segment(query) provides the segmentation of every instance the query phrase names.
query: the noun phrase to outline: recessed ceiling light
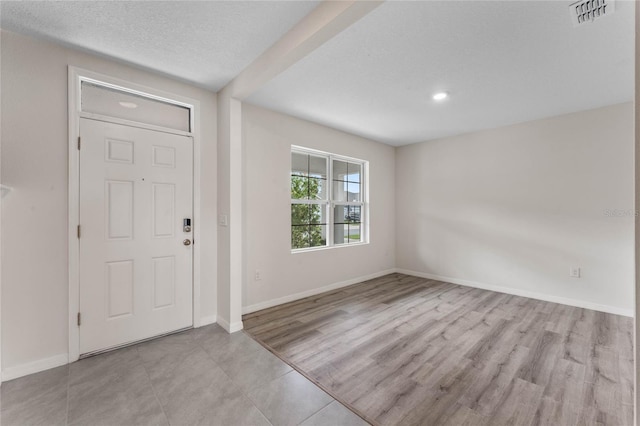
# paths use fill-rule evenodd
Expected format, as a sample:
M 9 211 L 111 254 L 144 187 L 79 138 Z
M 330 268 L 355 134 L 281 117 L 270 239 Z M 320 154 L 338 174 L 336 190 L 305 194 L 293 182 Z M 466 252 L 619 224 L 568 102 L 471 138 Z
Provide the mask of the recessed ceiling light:
M 122 101 L 118 103 L 123 107 L 133 109 L 138 107 L 138 105 L 132 102 L 126 102 Z
M 439 92 L 435 94 L 434 93 L 433 98 L 434 100 L 439 101 L 446 99 L 449 96 L 447 92 Z

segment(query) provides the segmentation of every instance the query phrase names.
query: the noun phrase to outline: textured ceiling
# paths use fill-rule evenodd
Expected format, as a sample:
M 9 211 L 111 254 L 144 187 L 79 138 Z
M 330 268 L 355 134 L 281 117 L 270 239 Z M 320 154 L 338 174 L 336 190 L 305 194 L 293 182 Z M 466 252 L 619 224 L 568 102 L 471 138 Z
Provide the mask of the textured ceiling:
M 572 1 L 545 1 L 387 2 L 271 81 L 247 100 L 252 103 L 394 145 L 400 145 L 500 126 L 633 100 L 634 76 L 634 2 L 617 0 L 615 14 L 574 29 L 569 17 L 568 6 Z M 431 99 L 432 94 L 442 90 L 450 92 L 449 100 L 439 103 Z
M 121 60 L 183 79 L 216 91 L 221 88 L 289 30 L 294 25 L 317 6 L 318 1 L 195 1 L 61 1 L 25 2 L 0 1 L 1 28 L 21 33 L 50 39 Z
M 401 145 L 633 100 L 634 78 L 634 2 L 617 0 L 615 14 L 577 28 L 573 27 L 567 10 L 571 1 L 388 1 L 266 84 L 246 101 L 251 103 L 393 145 Z M 216 91 L 220 89 L 317 6 L 318 1 L 239 1 L 161 2 L 139 1 L 22 2 L 0 1 L 2 28 L 62 42 L 190 81 Z M 432 94 L 443 89 L 451 94 L 449 99 L 438 104 L 431 99 Z

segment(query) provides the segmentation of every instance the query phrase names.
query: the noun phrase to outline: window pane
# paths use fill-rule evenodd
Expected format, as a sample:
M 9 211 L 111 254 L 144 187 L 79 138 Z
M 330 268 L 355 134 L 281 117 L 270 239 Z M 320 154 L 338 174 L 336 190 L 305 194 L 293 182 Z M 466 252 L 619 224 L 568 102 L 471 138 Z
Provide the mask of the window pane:
M 357 202 L 361 201 L 360 192 L 360 184 L 358 183 L 353 183 L 349 182 L 346 184 L 347 188 L 347 201 L 352 202 Z
M 348 206 L 340 205 L 335 205 L 334 208 L 334 223 L 339 224 L 345 223 L 347 222 L 347 218 L 349 214 Z
M 334 160 L 333 164 L 334 166 L 332 179 L 333 181 L 333 201 L 342 202 L 346 201 L 351 202 L 359 202 L 362 200 L 361 189 L 361 180 L 362 166 L 359 164 L 346 162 L 342 161 Z
M 348 229 L 349 243 L 360 242 L 361 240 L 361 225 L 359 224 L 348 224 Z
M 347 182 L 339 181 L 333 181 L 333 201 L 340 202 L 346 202 L 348 199 L 348 189 Z
M 347 222 L 352 223 L 357 222 L 357 223 L 361 222 L 361 207 L 359 206 L 349 206 L 348 209 Z
M 326 215 L 326 210 L 325 205 L 312 204 L 308 206 L 309 208 L 309 224 L 327 224 Z
M 342 244 L 355 243 L 361 242 L 361 224 L 358 223 L 352 224 L 334 224 L 334 244 L 338 245 Z
M 296 176 L 291 176 L 291 199 L 307 199 L 309 194 L 308 181 L 308 177 Z
M 309 178 L 308 189 L 308 198 L 315 200 L 327 200 L 327 180 L 321 179 Z
M 334 221 L 336 224 L 351 223 L 357 223 L 361 222 L 361 206 L 356 206 L 336 205 L 334 208 Z
M 349 224 L 335 224 L 334 227 L 334 245 L 348 244 L 349 240 Z
M 309 210 L 309 205 L 305 204 L 291 204 L 291 225 L 307 225 L 310 223 Z
M 326 225 L 309 225 L 309 247 L 315 247 L 322 246 L 326 245 Z
M 190 131 L 190 108 L 173 104 L 103 86 L 84 81 L 81 87 L 81 105 L 82 111 L 135 121 L 184 131 Z
M 333 200 L 337 202 L 360 202 L 361 200 L 360 190 L 361 186 L 357 183 L 346 182 L 340 181 L 333 181 Z
M 292 165 L 291 166 L 291 174 L 294 175 L 304 176 L 308 175 L 308 169 L 309 155 L 292 152 L 291 161 Z
M 308 234 L 308 226 L 291 226 L 291 245 L 292 249 L 303 248 L 309 247 L 310 240 Z
M 346 181 L 347 179 L 348 171 L 348 167 L 347 162 L 337 160 L 333 160 L 333 174 L 332 179 L 335 180 L 341 180 Z
M 309 176 L 326 179 L 327 177 L 327 158 L 310 155 L 309 158 Z
M 359 183 L 361 182 L 361 170 L 362 166 L 360 164 L 352 163 L 348 163 L 348 170 L 347 179 L 344 179 L 350 182 Z
M 292 226 L 292 248 L 318 247 L 326 245 L 326 225 L 308 225 L 304 226 Z
M 327 181 L 323 179 L 309 178 L 301 176 L 291 176 L 291 199 L 298 199 L 327 200 Z

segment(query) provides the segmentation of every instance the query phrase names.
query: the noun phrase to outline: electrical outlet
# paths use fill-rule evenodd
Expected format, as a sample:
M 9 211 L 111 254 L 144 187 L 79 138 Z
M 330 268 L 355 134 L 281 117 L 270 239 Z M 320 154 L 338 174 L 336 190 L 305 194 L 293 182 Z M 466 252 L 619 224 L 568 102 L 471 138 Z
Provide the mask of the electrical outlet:
M 579 278 L 581 277 L 581 269 L 578 267 L 570 267 L 570 271 L 569 273 L 570 277 Z
M 256 281 L 260 281 L 261 279 L 261 271 L 257 269 L 255 270 L 254 279 Z

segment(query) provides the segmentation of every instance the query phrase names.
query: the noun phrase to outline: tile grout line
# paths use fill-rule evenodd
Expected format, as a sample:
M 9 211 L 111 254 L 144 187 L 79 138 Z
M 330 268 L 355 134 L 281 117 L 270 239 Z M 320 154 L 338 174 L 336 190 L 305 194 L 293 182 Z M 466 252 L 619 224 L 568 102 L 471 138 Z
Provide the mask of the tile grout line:
M 312 417 L 327 407 L 334 402 L 340 402 L 315 383 L 307 378 L 305 375 L 301 374 L 298 370 L 278 356 L 275 357 L 279 359 L 292 369 L 286 373 L 279 376 L 273 379 L 268 383 L 270 383 L 283 377 L 290 373 L 295 372 L 299 374 L 310 383 L 329 396 L 332 400 L 325 405 L 319 408 L 319 409 L 300 421 L 297 425 L 299 426 Z M 275 356 L 273 352 L 250 334 L 243 330 L 243 333 L 253 340 L 260 344 L 262 348 L 267 350 L 267 352 L 271 353 Z M 246 395 L 250 398 L 251 400 L 250 396 Z
M 253 400 L 248 394 L 245 389 L 238 385 L 236 383 L 229 375 L 216 361 L 201 343 L 192 336 L 192 338 L 197 345 L 204 351 L 207 356 L 222 372 L 240 391 L 243 396 L 247 398 L 247 399 L 253 406 L 264 418 L 267 422 L 273 426 L 273 424 L 265 414 L 257 406 Z
M 254 406 L 265 418 L 272 426 L 273 424 L 269 419 L 256 404 L 249 394 L 249 392 L 246 392 L 244 388 L 240 388 L 242 393 L 243 393 Z M 266 383 L 263 385 L 267 385 L 274 381 L 279 379 L 293 372 L 296 372 L 293 369 L 282 375 L 277 377 Z M 305 421 L 306 419 L 302 420 Z M 298 425 L 300 424 L 299 422 Z
M 334 402 L 337 402 L 337 400 L 333 399 L 333 396 L 332 398 L 333 400 L 328 403 L 307 417 L 297 424 L 299 426 L 303 424 L 306 421 L 326 408 L 331 404 Z M 309 382 L 311 383 L 315 385 L 313 382 Z M 319 388 L 319 389 L 324 391 L 323 389 Z
M 159 398 L 152 381 L 150 375 L 142 358 L 139 352 L 139 348 L 135 346 L 136 353 L 140 360 L 142 366 L 149 381 L 149 384 L 156 400 L 160 407 L 167 423 L 167 425 L 171 425 L 170 421 L 165 410 L 164 406 L 159 399 Z
M 321 386 L 309 377 L 306 372 L 296 366 L 293 362 L 289 362 L 286 358 L 277 351 L 273 349 L 260 339 L 249 332 L 242 330 L 244 332 L 261 346 L 293 369 L 291 370 L 297 372 L 315 386 L 346 408 L 359 417 L 368 424 L 377 425 L 367 418 L 350 404 L 338 398 L 322 386 Z
M 71 369 L 70 364 L 67 364 L 67 384 L 66 389 L 67 387 L 66 394 L 66 412 L 65 425 L 69 426 L 69 415 L 70 395 L 70 391 L 71 373 Z

